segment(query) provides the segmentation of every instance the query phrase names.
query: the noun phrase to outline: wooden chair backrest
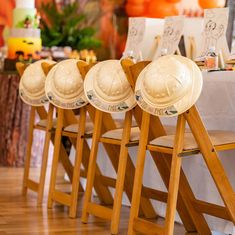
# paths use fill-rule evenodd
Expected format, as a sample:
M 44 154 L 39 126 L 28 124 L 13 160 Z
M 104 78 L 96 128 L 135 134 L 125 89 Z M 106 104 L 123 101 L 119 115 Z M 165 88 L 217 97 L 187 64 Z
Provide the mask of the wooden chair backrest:
M 20 78 L 23 74 L 28 65 L 25 64 L 21 62 L 17 62 L 16 64 L 16 68 L 20 76 Z

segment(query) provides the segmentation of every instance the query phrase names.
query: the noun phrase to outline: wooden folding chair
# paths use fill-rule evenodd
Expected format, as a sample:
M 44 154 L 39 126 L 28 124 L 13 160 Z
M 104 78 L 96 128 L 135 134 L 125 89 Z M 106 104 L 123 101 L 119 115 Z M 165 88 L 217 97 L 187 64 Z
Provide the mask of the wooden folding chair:
M 92 141 L 92 148 L 89 165 L 87 180 L 87 185 L 84 200 L 83 213 L 82 218 L 82 222 L 87 223 L 89 213 L 105 219 L 111 220 L 111 234 L 118 234 L 118 230 L 120 221 L 120 215 L 122 203 L 122 195 L 124 190 L 125 182 L 125 176 L 127 173 L 128 149 L 133 146 L 137 146 L 139 143 L 139 128 L 141 120 L 142 111 L 137 107 L 125 113 L 124 123 L 124 127 L 120 129 L 114 129 L 107 131 L 109 132 L 102 131 L 103 124 L 108 122 L 104 116 L 106 113 L 96 109 L 95 119 L 94 134 Z M 117 177 L 115 185 L 114 204 L 112 209 L 102 206 L 98 205 L 91 201 L 93 182 L 95 178 L 94 169 L 97 160 L 98 148 L 99 143 L 104 143 L 109 145 L 113 145 L 120 146 L 119 156 L 118 160 Z M 141 199 L 141 209 L 143 210 L 146 204 L 146 200 L 151 194 L 150 189 L 144 186 L 143 191 L 144 191 L 143 196 Z M 175 133 L 175 128 L 170 126 L 166 126 L 167 133 Z M 124 60 L 127 64 L 123 65 L 126 66 L 133 65 L 133 62 L 129 60 Z M 132 127 L 132 122 L 133 118 L 137 121 L 137 126 Z M 133 190 L 130 184 L 129 186 L 129 190 Z M 152 219 L 154 216 L 154 212 L 153 214 Z M 131 80 L 130 83 L 132 85 Z
M 77 118 L 72 110 L 68 110 L 56 107 L 58 114 L 55 136 L 54 151 L 51 172 L 50 185 L 48 199 L 48 208 L 52 208 L 53 200 L 69 207 L 69 215 L 71 218 L 75 218 L 77 213 L 77 206 L 79 190 L 79 184 L 82 190 L 82 187 L 80 183 L 80 177 L 86 177 L 89 157 L 90 151 L 87 141 L 87 139 L 92 137 L 93 125 L 91 121 L 87 121 L 87 115 L 89 108 L 89 104 L 79 109 L 79 118 Z M 71 184 L 71 193 L 67 193 L 59 191 L 56 187 L 56 181 L 59 161 L 61 156 L 61 149 L 62 145 L 61 141 L 63 136 L 68 137 L 72 144 L 76 149 L 75 162 L 72 168 L 72 174 L 70 178 Z M 113 201 L 112 196 L 107 186 L 103 185 L 100 181 L 101 177 L 95 181 L 95 189 L 100 200 L 107 204 L 111 204 Z M 87 66 L 86 62 L 78 62 L 78 69 L 82 71 L 82 67 Z M 97 175 L 101 175 L 100 169 L 96 165 L 95 171 Z M 80 170 L 83 163 L 84 170 Z M 68 156 L 67 155 L 68 161 L 70 161 Z
M 45 182 L 47 165 L 48 158 L 48 154 L 50 141 L 52 137 L 55 125 L 55 121 L 53 121 L 53 107 L 50 103 L 47 113 L 45 107 L 41 106 L 42 107 L 31 106 L 30 118 L 29 122 L 28 139 L 29 137 L 26 153 L 24 172 L 23 183 L 23 195 L 26 195 L 28 188 L 38 193 L 37 204 L 39 207 L 42 203 L 44 191 Z M 40 130 L 45 131 L 45 137 L 43 150 L 42 159 L 39 182 L 32 181 L 29 177 L 30 169 L 31 153 L 33 141 L 33 136 L 34 130 Z M 28 66 L 20 62 L 16 64 L 16 66 L 18 71 L 21 77 L 25 69 Z M 36 118 L 36 114 L 38 114 L 40 121 L 35 124 Z
M 212 234 L 202 215 L 204 213 L 232 221 L 235 225 L 235 195 L 217 154 L 217 151 L 235 149 L 235 132 L 213 131 L 208 133 L 204 126 L 195 105 L 186 112 L 178 116 L 176 131 L 176 135 L 160 135 L 155 139 L 149 142 L 149 138 L 152 134 L 151 131 L 157 129 L 164 132 L 158 118 L 151 115 L 149 113 L 143 112 L 139 147 L 138 151 L 134 186 L 133 191 L 132 205 L 128 230 L 128 235 L 135 234 L 138 232 L 146 234 L 173 235 L 175 213 L 176 211 L 178 192 L 180 197 L 183 189 L 179 189 L 184 183 L 186 196 L 190 198 L 190 204 L 186 201 L 189 214 L 194 220 L 197 231 L 200 235 Z M 146 150 L 147 148 L 151 154 L 156 153 L 155 157 L 160 158 L 167 158 L 171 154 L 172 160 L 169 165 L 170 169 L 170 176 L 168 189 L 168 193 L 162 201 L 167 203 L 166 216 L 164 225 L 158 225 L 138 217 L 140 202 Z M 187 185 L 182 172 L 181 165 L 182 157 L 187 156 L 191 156 L 198 153 L 201 153 L 206 163 L 212 177 L 224 202 L 225 207 L 220 206 L 198 200 L 187 192 Z M 143 64 L 132 70 L 132 76 L 136 79 L 143 66 Z M 185 133 L 185 127 L 187 121 L 192 133 Z
M 120 214 L 122 202 L 122 197 L 123 191 L 126 191 L 130 201 L 131 199 L 127 192 L 132 191 L 132 183 L 129 176 L 132 172 L 133 164 L 128 154 L 128 149 L 129 147 L 138 145 L 139 139 L 139 126 L 132 127 L 132 118 L 138 116 L 141 120 L 141 115 L 138 111 L 135 115 L 135 109 L 129 111 L 125 113 L 124 124 L 124 128 L 118 129 L 111 123 L 112 119 L 109 119 L 110 115 L 106 113 L 96 109 L 95 114 L 94 132 L 92 140 L 92 144 L 87 179 L 87 183 L 84 200 L 82 218 L 82 223 L 87 223 L 89 214 L 91 214 L 111 221 L 111 234 L 117 234 L 120 221 Z M 117 173 L 117 178 L 112 186 L 115 187 L 114 204 L 113 209 L 100 205 L 99 205 L 91 200 L 93 183 L 96 177 L 94 170 L 96 165 L 99 143 L 103 143 L 105 147 L 118 146 L 118 159 L 116 158 L 113 166 Z M 144 214 L 148 218 L 156 218 L 156 214 L 151 205 L 148 198 L 148 189 L 146 186 L 145 190 L 145 194 L 141 199 L 141 214 Z M 107 132 L 105 129 L 105 125 L 111 127 Z
M 82 222 L 87 223 L 89 213 L 105 219 L 111 220 L 111 234 L 117 234 L 120 220 L 120 214 L 124 184 L 126 170 L 128 155 L 128 149 L 129 147 L 138 145 L 139 133 L 139 127 L 132 127 L 132 110 L 126 112 L 124 122 L 124 128 L 122 129 L 111 130 L 107 132 L 102 132 L 102 123 L 105 118 L 102 111 L 96 109 L 95 118 L 94 129 L 94 133 L 92 141 L 92 146 L 89 164 L 87 179 L 87 184 L 85 194 L 83 207 Z M 114 202 L 113 209 L 103 206 L 99 205 L 95 202 L 91 202 L 93 184 L 95 177 L 95 171 L 94 171 L 97 159 L 98 149 L 99 142 L 102 143 L 115 145 L 120 146 L 119 158 L 117 172 L 117 179 L 115 185 L 115 189 Z

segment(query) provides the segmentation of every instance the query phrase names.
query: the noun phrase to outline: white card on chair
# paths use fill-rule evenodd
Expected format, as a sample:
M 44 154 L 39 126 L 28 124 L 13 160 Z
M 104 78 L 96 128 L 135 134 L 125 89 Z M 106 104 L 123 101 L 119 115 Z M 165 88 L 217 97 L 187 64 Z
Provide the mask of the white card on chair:
M 174 54 L 176 51 L 178 47 L 181 37 L 183 33 L 184 25 L 184 16 L 173 16 L 171 17 L 167 17 L 165 18 L 164 29 L 163 34 L 161 38 L 160 43 L 155 54 L 154 59 L 159 58 L 157 57 L 161 56 L 162 50 L 165 50 L 167 55 L 172 54 Z
M 132 56 L 137 60 L 135 61 L 146 60 L 152 60 L 157 43 L 156 37 L 162 34 L 163 30 L 164 20 L 162 19 L 155 19 L 139 17 L 133 17 L 129 18 L 129 25 L 127 41 L 124 53 L 123 52 L 124 56 L 126 56 L 132 54 Z
M 229 15 L 228 8 L 215 8 L 213 9 L 206 9 L 204 12 L 204 23 L 202 35 L 202 41 L 201 46 L 199 50 L 199 54 L 197 56 L 197 60 L 203 59 L 207 54 L 210 48 L 214 47 L 217 53 L 221 53 L 222 51 L 224 59 L 227 59 L 229 56 L 229 51 L 227 42 L 226 37 L 226 33 L 228 22 L 228 17 Z

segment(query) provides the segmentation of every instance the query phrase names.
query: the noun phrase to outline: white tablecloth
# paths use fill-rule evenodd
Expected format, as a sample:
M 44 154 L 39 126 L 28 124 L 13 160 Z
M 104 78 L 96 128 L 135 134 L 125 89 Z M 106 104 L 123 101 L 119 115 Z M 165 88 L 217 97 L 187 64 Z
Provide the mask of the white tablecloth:
M 197 106 L 207 128 L 210 129 L 231 130 L 235 131 L 235 72 L 212 72 L 208 73 L 203 73 L 204 79 L 204 84 L 202 93 L 197 103 Z M 209 202 L 223 205 L 223 204 L 212 179 L 201 156 L 197 157 L 191 157 L 183 160 L 183 168 L 193 189 L 196 197 Z M 149 154 L 147 153 L 144 178 L 144 184 L 158 189 L 165 190 L 166 189 L 156 168 Z M 235 151 L 229 151 L 225 152 L 220 152 L 221 159 L 233 186 L 235 189 Z M 235 228 L 231 222 L 208 216 L 207 217 L 211 230 L 219 231 L 235 235 Z M 104 173 L 109 176 L 116 176 L 111 165 L 105 156 L 102 146 L 100 146 L 99 157 L 98 156 L 99 165 Z M 159 215 L 164 216 L 165 214 L 165 204 L 157 202 L 155 206 Z M 136 161 L 137 147 L 132 147 L 129 152 L 135 164 Z M 172 118 L 167 118 L 162 121 L 166 124 L 171 124 L 175 123 L 176 119 Z M 123 202 L 125 204 L 129 204 L 125 195 Z M 179 220 L 178 214 L 175 220 Z

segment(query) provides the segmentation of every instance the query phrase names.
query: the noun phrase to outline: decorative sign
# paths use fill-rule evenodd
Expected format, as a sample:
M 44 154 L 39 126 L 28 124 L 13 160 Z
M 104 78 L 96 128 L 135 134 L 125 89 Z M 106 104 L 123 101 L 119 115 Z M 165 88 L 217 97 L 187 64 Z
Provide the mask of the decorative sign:
M 123 57 L 133 57 L 136 61 L 145 60 L 152 60 L 153 58 L 154 52 L 156 49 L 157 42 L 156 37 L 162 34 L 163 30 L 164 20 L 162 19 L 154 19 L 139 17 L 133 17 L 129 18 L 129 25 L 128 36 L 125 50 L 123 54 Z
M 154 59 L 158 58 L 162 53 L 164 50 L 164 54 L 168 54 L 167 55 L 175 53 L 179 44 L 181 37 L 183 33 L 184 27 L 184 16 L 175 16 L 171 17 L 166 17 L 165 20 L 163 35 L 161 37 L 160 43 L 155 54 Z
M 127 41 L 125 50 L 123 54 L 125 57 L 131 56 L 138 61 L 141 60 L 142 60 L 142 56 L 141 47 L 140 45 L 143 40 L 145 29 L 145 23 L 146 19 L 144 18 L 129 18 L 129 27 Z
M 226 38 L 226 33 L 228 22 L 228 17 L 229 15 L 228 8 L 217 8 L 213 9 L 206 9 L 204 12 L 204 23 L 202 35 L 202 42 L 201 46 L 197 60 L 203 59 L 207 54 L 210 48 L 214 47 L 216 52 L 218 53 L 223 52 L 223 57 L 224 55 L 225 59 L 229 57 L 229 51 Z

